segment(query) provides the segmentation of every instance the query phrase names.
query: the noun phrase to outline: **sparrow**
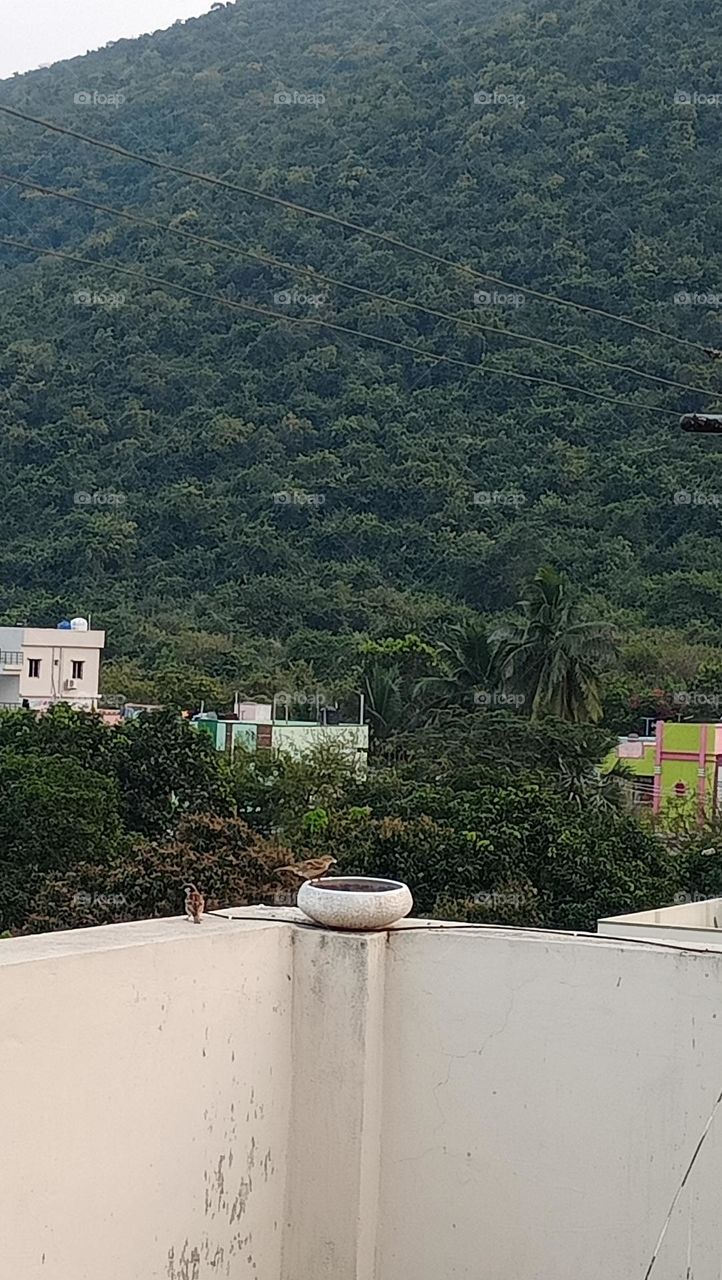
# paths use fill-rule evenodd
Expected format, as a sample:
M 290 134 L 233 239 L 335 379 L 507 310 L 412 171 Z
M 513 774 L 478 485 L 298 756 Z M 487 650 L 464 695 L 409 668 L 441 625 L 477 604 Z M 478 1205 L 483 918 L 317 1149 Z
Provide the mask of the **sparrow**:
M 310 881 L 319 879 L 328 872 L 332 865 L 337 865 L 337 860 L 331 856 L 323 856 L 316 858 L 312 858 L 303 862 L 278 868 L 279 872 L 288 871 L 304 881 Z
M 197 924 L 201 922 L 205 906 L 205 900 L 204 896 L 193 883 L 185 886 L 185 909 L 188 920 Z

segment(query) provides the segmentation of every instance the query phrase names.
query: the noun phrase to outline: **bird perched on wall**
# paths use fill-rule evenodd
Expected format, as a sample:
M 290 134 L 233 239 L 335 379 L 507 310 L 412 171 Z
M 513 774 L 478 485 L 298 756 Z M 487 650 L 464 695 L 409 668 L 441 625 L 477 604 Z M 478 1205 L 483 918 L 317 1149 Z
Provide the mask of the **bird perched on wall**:
M 288 871 L 304 881 L 310 881 L 319 879 L 327 873 L 332 866 L 337 864 L 337 860 L 331 856 L 323 856 L 316 858 L 312 858 L 302 862 L 278 868 L 279 872 Z
M 185 886 L 185 909 L 188 920 L 194 923 L 200 923 L 202 919 L 205 906 L 205 900 L 204 896 L 193 883 Z

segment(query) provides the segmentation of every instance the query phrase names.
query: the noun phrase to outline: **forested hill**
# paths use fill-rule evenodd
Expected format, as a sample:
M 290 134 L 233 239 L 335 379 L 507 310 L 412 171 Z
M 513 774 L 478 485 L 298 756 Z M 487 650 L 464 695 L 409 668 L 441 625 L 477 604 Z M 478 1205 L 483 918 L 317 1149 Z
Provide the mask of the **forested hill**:
M 306 656 L 320 674 L 344 661 L 354 634 L 431 633 L 469 608 L 494 615 L 511 607 L 521 581 L 545 561 L 565 568 L 603 614 L 629 629 L 668 625 L 698 639 L 715 639 L 722 616 L 718 445 L 678 433 L 678 412 L 721 404 L 722 367 L 693 347 L 473 278 L 325 221 L 123 158 L 0 114 L 2 172 L 227 243 L 224 250 L 7 183 L 0 186 L 0 235 L 90 259 L 90 267 L 0 245 L 4 300 L 0 313 L 0 615 L 44 622 L 89 610 L 108 627 L 114 652 L 148 665 L 190 656 L 212 673 L 244 677 Z M 722 36 L 716 0 L 564 0 L 555 6 L 415 0 L 358 5 L 350 0 L 245 0 L 165 31 L 1 83 L 0 103 L 130 149 L 362 224 L 510 282 L 625 316 L 704 346 L 721 347 Z M 243 256 L 243 248 L 309 267 L 350 284 L 577 349 L 579 354 L 510 338 L 329 286 Z M 157 283 L 160 279 L 243 304 L 376 334 L 401 348 L 249 313 Z M 626 405 L 500 375 L 502 369 L 595 392 Z M 588 361 L 582 353 L 700 390 L 682 390 Z M 482 368 L 430 362 L 402 347 L 420 347 Z M 110 265 L 124 265 L 142 278 L 118 275 Z

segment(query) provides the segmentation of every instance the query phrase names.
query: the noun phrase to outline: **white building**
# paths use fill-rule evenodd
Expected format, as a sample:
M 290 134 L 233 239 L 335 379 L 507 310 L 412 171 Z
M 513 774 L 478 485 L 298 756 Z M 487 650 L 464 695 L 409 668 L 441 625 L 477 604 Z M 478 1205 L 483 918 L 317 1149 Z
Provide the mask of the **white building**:
M 105 631 L 90 630 L 85 619 L 74 619 L 72 623 L 64 623 L 55 628 L 0 626 L 0 708 L 20 707 L 26 699 L 32 709 L 45 709 L 59 701 L 78 707 L 92 710 L 98 703 L 100 657 L 105 641 Z

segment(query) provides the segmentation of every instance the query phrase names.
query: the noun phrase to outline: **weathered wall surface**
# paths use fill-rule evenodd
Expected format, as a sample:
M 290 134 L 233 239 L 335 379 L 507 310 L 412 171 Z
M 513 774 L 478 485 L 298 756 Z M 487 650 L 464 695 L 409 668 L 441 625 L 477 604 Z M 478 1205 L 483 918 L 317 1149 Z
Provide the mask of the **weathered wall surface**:
M 722 956 L 613 939 L 505 930 L 402 927 L 388 934 L 354 935 L 265 923 L 260 908 L 255 922 L 207 918 L 200 928 L 175 919 L 0 942 L 0 1276 L 15 1280 L 482 1280 L 644 1280 L 656 1239 L 722 1086 Z M 651 1280 L 720 1280 L 722 1257 L 722 1105 L 673 1214 Z
M 722 1087 L 722 956 L 550 934 L 447 930 L 391 934 L 386 972 L 384 1105 L 377 1280 L 642 1280 L 670 1205 Z M 677 1205 L 652 1280 L 720 1280 L 722 1261 L 722 1107 Z
M 207 918 L 199 928 L 183 921 L 159 921 L 0 942 L 0 1228 L 1 1274 L 9 1280 L 202 1280 L 244 1276 L 272 1280 L 279 1276 L 290 1098 L 291 930 Z
M 298 930 L 295 936 L 293 1041 L 295 1063 L 286 1206 L 282 1280 L 375 1280 L 375 1246 L 377 1225 L 383 1077 L 384 983 L 387 935 Z

